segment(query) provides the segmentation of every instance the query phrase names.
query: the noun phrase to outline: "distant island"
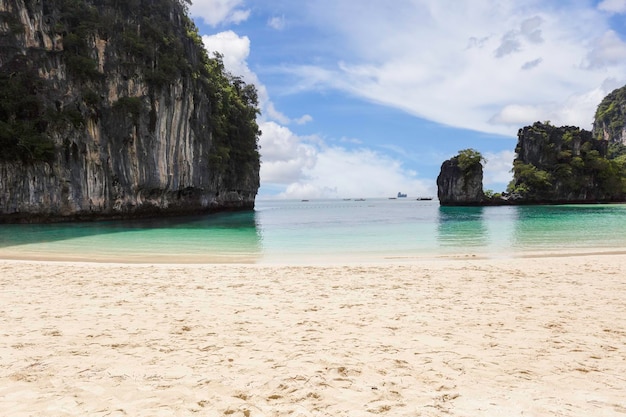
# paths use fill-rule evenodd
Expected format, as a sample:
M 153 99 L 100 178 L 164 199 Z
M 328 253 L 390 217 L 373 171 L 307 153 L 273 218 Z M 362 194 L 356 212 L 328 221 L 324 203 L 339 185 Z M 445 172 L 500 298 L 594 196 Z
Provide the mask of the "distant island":
M 474 149 L 461 150 L 457 156 L 443 162 L 437 181 L 439 203 L 444 206 L 483 205 L 560 204 L 575 203 L 606 203 L 626 201 L 626 86 L 611 92 L 597 108 L 592 131 L 570 126 L 557 127 L 548 122 L 537 122 L 518 131 L 518 142 L 515 150 L 516 156 L 513 162 L 513 179 L 503 194 L 483 191 L 483 156 Z

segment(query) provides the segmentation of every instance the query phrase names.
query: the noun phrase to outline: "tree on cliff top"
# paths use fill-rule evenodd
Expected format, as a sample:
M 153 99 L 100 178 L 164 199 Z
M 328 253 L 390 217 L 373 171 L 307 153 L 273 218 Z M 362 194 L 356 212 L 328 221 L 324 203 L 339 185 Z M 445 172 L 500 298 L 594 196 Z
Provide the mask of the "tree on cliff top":
M 468 171 L 469 170 L 476 165 L 486 161 L 480 152 L 474 149 L 470 148 L 461 150 L 455 158 L 457 161 L 459 168 L 464 171 Z

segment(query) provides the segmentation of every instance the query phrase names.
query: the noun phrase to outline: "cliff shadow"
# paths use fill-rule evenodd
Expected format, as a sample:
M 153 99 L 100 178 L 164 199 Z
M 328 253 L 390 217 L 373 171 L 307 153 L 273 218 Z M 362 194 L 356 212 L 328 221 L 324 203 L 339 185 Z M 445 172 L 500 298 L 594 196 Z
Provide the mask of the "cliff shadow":
M 179 259 L 203 261 L 225 261 L 236 258 L 252 262 L 261 256 L 261 242 L 253 211 L 243 211 L 207 214 L 209 215 L 170 218 L 72 223 L 40 224 L 0 224 L 0 257 L 10 252 L 12 257 L 29 258 L 77 259 L 94 260 L 102 259 L 123 261 L 133 259 L 158 262 L 166 259 L 175 263 Z
M 537 249 L 554 250 L 578 247 L 585 247 L 589 248 L 602 247 L 616 248 L 623 247 L 624 237 L 626 233 L 626 205 L 622 204 L 575 204 L 567 205 L 516 206 L 516 220 L 513 235 L 513 245 L 519 249 Z

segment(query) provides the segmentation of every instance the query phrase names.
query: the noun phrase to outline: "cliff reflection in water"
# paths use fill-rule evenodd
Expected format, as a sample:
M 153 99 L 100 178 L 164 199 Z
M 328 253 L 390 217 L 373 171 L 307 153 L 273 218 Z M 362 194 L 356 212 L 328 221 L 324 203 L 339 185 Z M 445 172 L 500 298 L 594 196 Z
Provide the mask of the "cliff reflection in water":
M 89 259 L 110 258 L 133 259 L 158 262 L 163 261 L 189 260 L 206 261 L 253 261 L 260 257 L 262 249 L 253 211 L 241 211 L 200 216 L 137 220 L 49 224 L 14 224 L 0 225 L 0 255 L 4 252 L 20 253 L 25 256 L 34 255 L 55 257 L 59 259 L 82 258 Z
M 626 227 L 625 217 L 626 213 L 626 206 L 622 204 L 590 204 L 586 205 L 523 206 L 516 207 L 516 218 L 513 236 L 513 245 L 518 248 L 555 249 L 578 247 L 620 247 L 623 243 L 623 238 Z
M 467 246 L 476 247 L 488 246 L 488 229 L 485 223 L 484 215 L 485 207 L 466 207 L 440 206 L 438 216 L 438 241 L 440 246 L 447 247 L 454 247 L 460 249 Z

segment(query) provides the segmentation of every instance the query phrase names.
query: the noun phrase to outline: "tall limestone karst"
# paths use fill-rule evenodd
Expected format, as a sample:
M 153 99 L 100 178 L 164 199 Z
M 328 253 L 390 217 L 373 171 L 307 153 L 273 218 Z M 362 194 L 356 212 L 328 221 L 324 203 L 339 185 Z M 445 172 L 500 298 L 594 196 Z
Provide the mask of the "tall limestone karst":
M 608 149 L 609 157 L 615 157 L 626 153 L 626 86 L 615 90 L 605 97 L 598 107 L 595 115 L 593 127 L 593 137 L 598 140 L 604 140 L 608 142 Z
M 513 179 L 508 191 L 517 195 L 526 203 L 568 203 L 621 201 L 624 197 L 624 167 L 616 161 L 608 157 L 609 140 L 594 139 L 591 132 L 573 126 L 556 127 L 546 123 L 535 122 L 532 126 L 527 126 L 519 131 L 515 159 L 513 165 Z
M 128 217 L 206 212 L 211 210 L 252 209 L 259 185 L 258 114 L 256 88 L 226 73 L 219 56 L 209 58 L 196 29 L 186 12 L 186 0 L 0 0 L 0 221 L 42 221 Z
M 459 152 L 457 156 L 443 162 L 440 173 L 437 179 L 438 193 L 438 197 L 440 204 L 445 206 L 466 205 L 479 205 L 483 203 L 485 199 L 483 188 L 483 167 L 481 163 L 483 159 L 482 155 L 473 149 L 466 149 Z
M 482 167 L 473 175 L 456 167 L 458 156 L 443 163 L 437 183 L 441 205 L 548 204 L 613 202 L 626 202 L 626 86 L 611 92 L 599 105 L 596 112 L 592 132 L 573 126 L 556 127 L 548 122 L 538 122 L 518 130 L 518 141 L 515 149 L 516 155 L 513 165 L 513 178 L 505 193 L 485 195 L 478 203 L 478 189 L 482 192 Z M 477 190 L 470 196 L 467 191 L 468 178 L 473 180 L 471 189 Z

